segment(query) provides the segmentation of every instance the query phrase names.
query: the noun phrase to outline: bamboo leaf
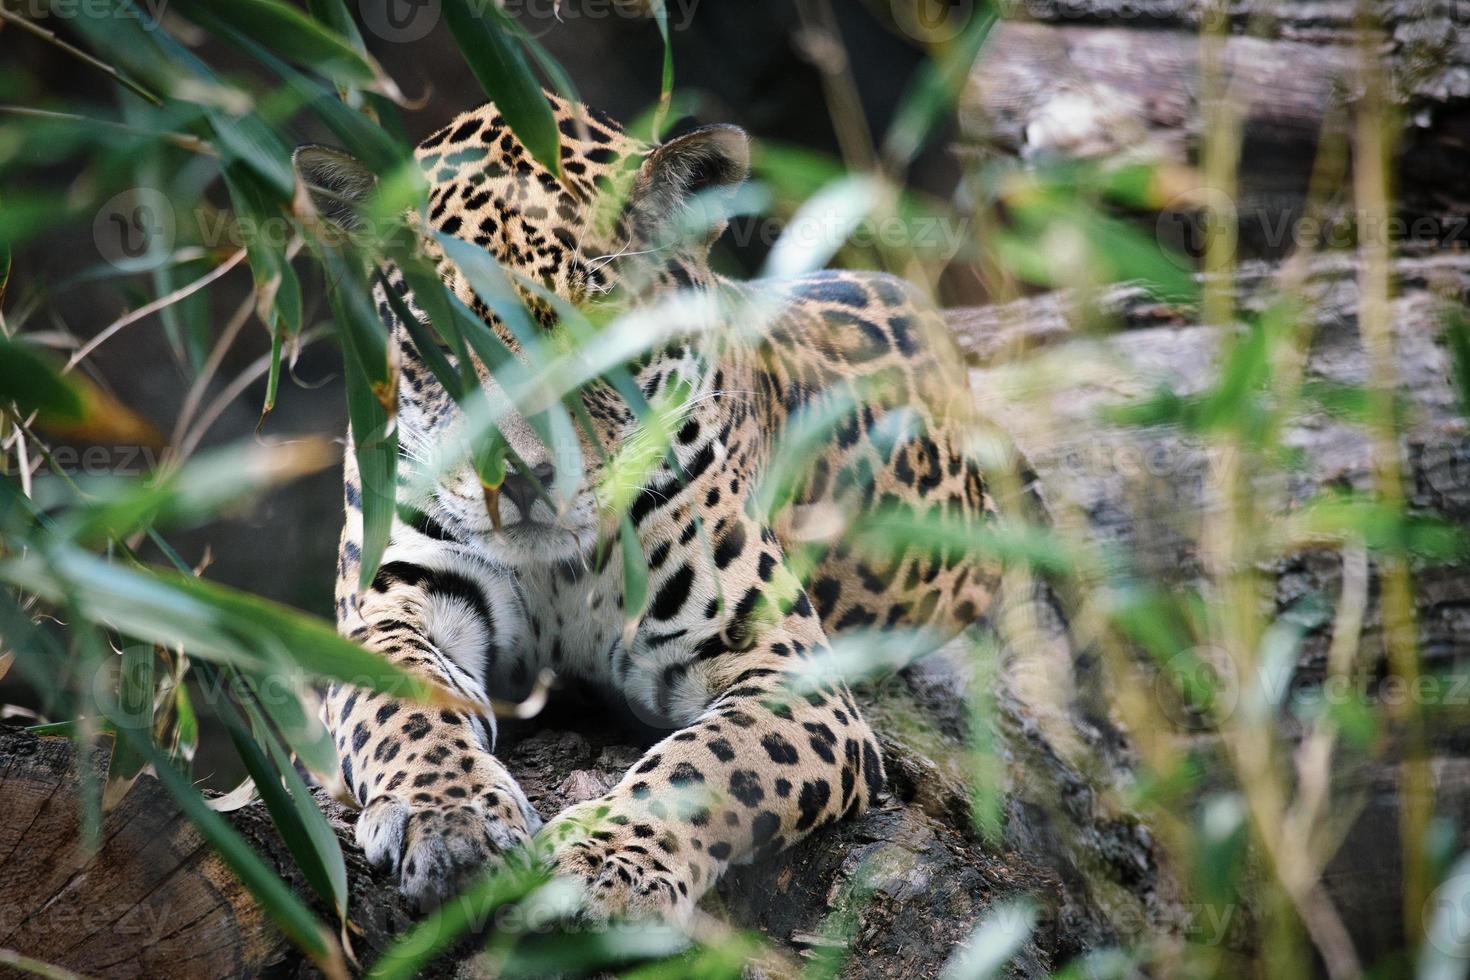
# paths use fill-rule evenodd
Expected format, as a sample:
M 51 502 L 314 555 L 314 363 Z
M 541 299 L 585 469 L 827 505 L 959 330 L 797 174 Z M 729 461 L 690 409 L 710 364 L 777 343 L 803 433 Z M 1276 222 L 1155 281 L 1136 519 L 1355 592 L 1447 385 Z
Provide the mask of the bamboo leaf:
M 375 980 L 412 980 L 442 951 L 450 947 L 464 934 L 484 924 L 497 909 L 526 897 L 547 882 L 549 875 L 539 866 L 523 867 L 519 861 L 483 877 L 452 900 L 445 902 L 388 947 L 367 974 Z
M 359 588 L 367 588 L 375 575 L 390 536 L 397 493 L 398 436 L 396 426 L 396 377 L 389 363 L 386 331 L 370 301 L 366 281 L 353 258 L 327 248 L 323 254 L 334 283 L 328 294 L 344 352 L 349 416 L 360 484 L 363 532 Z
M 0 580 L 56 603 L 70 594 L 78 597 L 81 610 L 93 620 L 108 623 L 126 635 L 167 647 L 181 646 L 190 654 L 259 671 L 295 666 L 313 678 L 342 681 L 419 701 L 455 702 L 459 699 L 343 637 L 324 622 L 299 611 L 221 585 L 170 570 L 135 568 L 107 562 L 70 545 L 51 543 L 43 559 L 35 551 L 0 562 Z
M 560 134 L 550 105 L 527 60 L 514 23 L 496 4 L 479 4 L 466 0 L 444 0 L 442 8 L 447 23 L 472 71 L 489 97 L 515 134 L 539 162 L 554 174 L 560 176 Z
M 252 722 L 249 731 L 231 704 L 222 702 L 218 713 L 272 820 L 312 888 L 343 918 L 346 914 L 347 888 L 345 865 L 338 840 L 285 751 L 254 703 L 247 698 L 241 704 Z
M 383 72 L 369 56 L 342 36 L 298 9 L 276 0 L 181 0 L 177 8 L 200 25 L 227 36 L 230 28 L 267 45 L 284 57 L 310 66 L 340 84 L 373 84 L 384 78 Z
M 24 416 L 39 410 L 46 419 L 62 423 L 80 423 L 85 416 L 84 401 L 73 382 L 64 378 L 43 358 L 26 345 L 0 335 L 0 400 L 12 401 Z
M 159 479 L 145 479 L 123 484 L 59 517 L 58 522 L 63 534 L 79 540 L 125 536 L 145 527 L 195 524 L 242 500 L 328 466 L 339 457 L 335 447 L 325 439 L 302 439 L 276 445 L 245 444 L 212 451 L 189 462 L 186 466 Z

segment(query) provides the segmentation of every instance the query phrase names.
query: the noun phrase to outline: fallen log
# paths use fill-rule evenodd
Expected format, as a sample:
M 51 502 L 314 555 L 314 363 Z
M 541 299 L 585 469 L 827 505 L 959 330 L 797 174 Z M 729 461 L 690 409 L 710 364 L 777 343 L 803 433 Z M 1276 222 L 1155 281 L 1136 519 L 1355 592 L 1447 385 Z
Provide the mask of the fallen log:
M 1042 22 L 1004 22 L 993 28 L 958 106 L 961 146 L 982 154 L 1040 160 L 1057 157 L 1116 158 L 1196 164 L 1208 116 L 1202 109 L 1202 46 L 1196 23 L 1204 5 L 1191 3 L 1079 0 L 1075 3 L 1040 0 L 1021 9 Z M 1345 173 L 1351 143 L 1352 107 L 1362 89 L 1363 46 L 1352 3 L 1273 5 L 1271 14 L 1232 6 L 1241 32 L 1223 39 L 1220 56 L 1221 92 L 1240 119 L 1242 140 L 1236 210 L 1242 245 L 1253 255 L 1277 258 L 1291 251 L 1305 233 L 1339 247 L 1351 241 L 1358 225 L 1349 205 L 1329 198 L 1321 202 L 1313 229 L 1297 228 L 1314 177 Z M 1470 9 L 1461 3 L 1387 6 L 1384 42 L 1373 49 L 1384 65 L 1397 129 L 1398 214 L 1404 225 L 1392 237 L 1444 244 L 1470 241 L 1470 177 L 1462 161 L 1470 137 Z M 1186 250 L 1198 247 L 1187 221 L 1159 225 L 1162 234 L 1174 230 Z M 1198 206 L 1197 199 L 1177 201 L 1171 212 Z

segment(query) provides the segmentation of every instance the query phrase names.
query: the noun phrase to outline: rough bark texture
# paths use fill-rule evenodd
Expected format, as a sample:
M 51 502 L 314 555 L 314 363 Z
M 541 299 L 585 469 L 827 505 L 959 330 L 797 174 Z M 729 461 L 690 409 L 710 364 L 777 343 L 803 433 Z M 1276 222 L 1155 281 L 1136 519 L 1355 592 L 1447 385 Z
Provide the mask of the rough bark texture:
M 982 153 L 1029 158 L 1126 156 L 1135 159 L 1195 163 L 1207 117 L 1201 106 L 1200 4 L 1119 0 L 1035 0 L 1018 8 L 1039 23 L 1003 22 L 994 29 L 974 69 L 959 112 L 964 142 Z M 1243 137 L 1237 209 L 1243 246 L 1260 256 L 1281 256 L 1302 236 L 1291 224 L 1302 216 L 1313 173 L 1328 174 L 1346 162 L 1352 103 L 1363 90 L 1364 49 L 1354 23 L 1356 4 L 1327 2 L 1232 6 L 1232 32 L 1222 49 L 1223 91 L 1240 115 Z M 1381 5 L 1387 48 L 1382 53 L 1398 124 L 1399 215 L 1405 226 L 1393 236 L 1437 242 L 1470 241 L 1470 171 L 1462 164 L 1470 135 L 1470 4 L 1446 2 Z M 1306 234 L 1341 245 L 1355 226 L 1349 202 L 1326 199 L 1314 214 L 1326 227 Z M 1160 231 L 1188 250 L 1198 246 L 1196 229 L 1182 219 L 1160 224 Z M 1184 198 L 1172 210 L 1184 214 L 1199 201 Z

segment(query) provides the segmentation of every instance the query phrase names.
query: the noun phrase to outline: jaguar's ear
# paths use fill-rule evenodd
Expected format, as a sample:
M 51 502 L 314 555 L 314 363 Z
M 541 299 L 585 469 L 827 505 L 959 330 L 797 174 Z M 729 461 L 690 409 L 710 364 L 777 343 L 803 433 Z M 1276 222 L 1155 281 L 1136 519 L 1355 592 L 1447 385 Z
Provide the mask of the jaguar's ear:
M 711 125 L 686 133 L 658 146 L 644 159 L 629 195 L 629 202 L 643 215 L 663 224 L 680 215 L 695 201 L 705 202 L 716 209 L 709 222 L 711 238 L 723 230 L 725 218 L 723 211 L 733 193 L 748 175 L 750 154 L 748 137 L 744 130 L 732 125 Z
M 293 154 L 293 164 L 317 211 L 322 217 L 344 227 L 354 227 L 359 220 L 357 209 L 367 198 L 375 186 L 376 177 L 366 166 L 345 152 L 324 146 L 309 144 L 298 147 Z

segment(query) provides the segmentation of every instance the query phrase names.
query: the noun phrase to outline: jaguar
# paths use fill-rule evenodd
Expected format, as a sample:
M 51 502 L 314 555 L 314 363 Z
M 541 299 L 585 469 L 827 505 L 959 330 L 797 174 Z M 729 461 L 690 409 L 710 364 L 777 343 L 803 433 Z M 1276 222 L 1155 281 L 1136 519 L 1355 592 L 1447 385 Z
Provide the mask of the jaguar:
M 712 124 L 652 143 L 635 137 L 603 113 L 548 94 L 560 133 L 559 168 L 548 168 L 527 149 L 492 103 L 460 115 L 414 150 L 430 190 L 418 230 L 444 284 L 517 357 L 566 330 L 567 309 L 609 309 L 650 333 L 622 364 L 622 384 L 607 371 L 575 389 L 574 454 L 512 405 L 494 425 L 510 452 L 503 483 L 487 488 L 468 453 L 441 452 L 464 434 L 468 415 L 432 371 L 410 328 L 430 325 L 400 271 L 387 266 L 373 293 L 397 363 L 396 431 L 405 473 L 439 458 L 432 480 L 399 479 L 389 542 L 369 585 L 360 589 L 366 488 L 348 451 L 335 603 L 340 630 L 386 658 L 481 705 L 524 697 L 544 670 L 587 684 L 609 711 L 628 711 L 664 734 L 609 792 L 543 819 L 497 757 L 494 712 L 430 707 L 343 684 L 324 693 L 322 716 L 340 751 L 342 786 L 357 808 L 356 841 L 413 902 L 432 907 L 517 847 L 540 847 L 555 874 L 579 882 L 587 915 L 680 920 L 731 865 L 776 852 L 871 805 L 886 786 L 879 744 L 832 659 L 831 634 L 857 628 L 904 643 L 954 634 L 985 614 L 997 587 L 998 569 L 959 542 L 882 541 L 854 530 L 890 519 L 943 519 L 954 537 L 994 519 L 996 508 L 974 455 L 967 375 L 938 318 L 901 277 L 845 270 L 737 283 L 712 271 L 709 254 L 752 158 L 744 130 Z M 378 176 L 343 152 L 311 144 L 296 151 L 296 171 L 325 219 L 350 223 Z M 449 253 L 445 236 L 492 255 L 523 302 L 538 335 L 528 339 Z M 647 438 L 652 405 L 667 436 L 641 470 L 620 465 L 630 445 Z M 474 377 L 490 396 L 511 399 L 497 373 L 472 352 Z M 625 561 L 643 564 L 644 600 L 630 604 Z

